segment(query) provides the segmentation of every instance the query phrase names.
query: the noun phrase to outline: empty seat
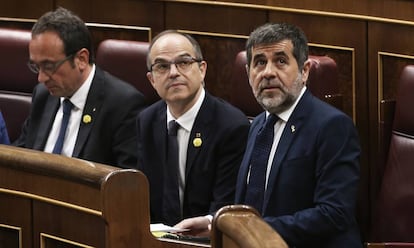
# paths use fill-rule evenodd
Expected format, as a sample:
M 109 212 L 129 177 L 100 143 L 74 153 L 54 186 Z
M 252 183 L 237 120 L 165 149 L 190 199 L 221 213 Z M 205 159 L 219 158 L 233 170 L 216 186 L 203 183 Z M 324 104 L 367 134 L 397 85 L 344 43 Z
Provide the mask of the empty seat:
M 396 97 L 395 109 L 392 124 L 387 162 L 386 162 L 379 195 L 378 201 L 375 206 L 377 210 L 373 222 L 373 236 L 375 241 L 386 242 L 414 242 L 414 168 L 413 164 L 414 158 L 414 113 L 411 108 L 414 104 L 414 65 L 408 65 L 403 70 L 400 76 Z
M 20 134 L 23 123 L 29 114 L 31 102 L 31 94 L 34 87 L 38 84 L 37 75 L 31 72 L 27 67 L 27 63 L 29 59 L 29 44 L 31 37 L 31 32 L 28 30 L 21 30 L 0 28 L 0 52 L 1 56 L 0 61 L 0 108 L 3 114 L 7 127 L 10 141 L 14 141 Z
M 27 62 L 29 61 L 29 44 L 31 37 L 31 32 L 27 30 L 19 30 L 0 28 L 0 52 L 1 56 L 0 61 L 0 90 L 5 91 L 22 92 L 31 94 L 33 89 L 38 82 L 37 79 L 37 75 L 31 72 L 27 66 Z
M 333 59 L 326 56 L 321 56 L 309 55 L 309 59 L 311 63 L 311 66 L 307 85 L 311 92 L 317 97 L 325 101 L 342 110 L 342 97 L 339 93 L 338 84 L 338 72 L 336 63 Z M 235 106 L 242 110 L 248 117 L 253 117 L 263 111 L 262 107 L 257 102 L 252 92 L 248 79 L 246 71 L 247 58 L 245 51 L 241 51 L 237 55 L 234 62 L 231 79 L 232 88 L 235 89 L 230 98 L 230 102 Z
M 101 42 L 98 47 L 96 55 L 96 62 L 98 66 L 121 79 L 131 84 L 144 94 L 150 105 L 159 99 L 159 96 L 149 81 L 146 76 L 147 71 L 146 58 L 148 52 L 149 46 L 148 42 L 109 39 Z

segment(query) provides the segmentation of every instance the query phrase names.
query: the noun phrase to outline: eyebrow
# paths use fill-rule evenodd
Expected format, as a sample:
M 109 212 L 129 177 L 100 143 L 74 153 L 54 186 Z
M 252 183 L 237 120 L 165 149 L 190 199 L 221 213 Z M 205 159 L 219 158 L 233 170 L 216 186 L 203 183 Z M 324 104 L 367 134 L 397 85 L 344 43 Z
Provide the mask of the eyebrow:
M 284 51 L 278 51 L 280 52 L 276 52 L 272 55 L 277 57 L 280 56 L 289 57 L 287 53 Z
M 282 57 L 283 57 L 287 59 L 289 58 L 288 54 L 284 51 L 277 51 L 272 54 L 272 57 L 277 57 L 275 58 Z M 253 62 L 259 59 L 265 58 L 267 57 L 263 54 L 265 53 L 259 53 L 261 54 L 257 54 L 253 57 L 252 62 Z
M 254 61 L 261 58 L 266 57 L 263 53 L 258 54 L 254 55 L 253 60 Z
M 194 57 L 188 53 L 184 53 L 184 54 L 179 55 L 173 59 L 173 61 L 177 60 L 179 58 L 188 57 L 192 57 L 190 58 Z M 168 60 L 163 58 L 156 58 L 154 61 L 154 63 L 161 62 L 168 62 L 172 60 Z

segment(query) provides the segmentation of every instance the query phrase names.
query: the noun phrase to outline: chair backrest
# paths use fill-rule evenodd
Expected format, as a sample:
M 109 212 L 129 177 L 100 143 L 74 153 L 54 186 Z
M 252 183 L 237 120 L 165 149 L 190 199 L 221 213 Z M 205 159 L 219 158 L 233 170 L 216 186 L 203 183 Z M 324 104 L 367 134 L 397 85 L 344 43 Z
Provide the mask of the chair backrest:
M 97 48 L 96 59 L 96 63 L 103 69 L 117 77 L 131 84 L 141 92 L 146 98 L 149 104 L 151 104 L 159 100 L 159 96 L 146 77 L 147 70 L 146 59 L 150 43 L 146 42 L 126 40 L 107 39 L 101 42 Z
M 408 65 L 403 70 L 400 76 L 396 99 L 395 107 L 388 154 L 387 161 L 382 179 L 381 187 L 376 208 L 377 210 L 374 217 L 373 232 L 375 241 L 386 242 L 414 242 L 414 178 L 414 168 L 413 164 L 414 158 L 414 113 L 411 108 L 414 104 L 414 65 Z
M 311 62 L 310 74 L 308 79 L 307 86 L 314 95 L 340 109 L 342 109 L 342 97 L 339 93 L 338 84 L 338 72 L 336 63 L 332 58 L 325 56 L 320 56 L 310 55 L 309 58 Z M 248 117 L 253 117 L 263 111 L 262 107 L 257 102 L 251 90 L 248 79 L 245 67 L 247 63 L 246 51 L 242 51 L 237 54 L 234 62 L 231 79 L 232 88 L 235 89 L 231 97 L 230 102 L 235 106 L 242 110 Z
M 0 52 L 1 56 L 0 61 L 0 110 L 2 111 L 7 127 L 10 140 L 13 141 L 20 135 L 22 125 L 24 121 L 29 114 L 31 103 L 31 94 L 34 87 L 38 84 L 37 75 L 31 72 L 27 66 L 27 63 L 29 59 L 29 44 L 31 37 L 31 32 L 28 30 L 23 30 L 0 28 Z
M 31 72 L 27 66 L 27 63 L 29 59 L 29 52 L 28 48 L 31 37 L 31 32 L 27 30 L 19 30 L 0 28 L 0 52 L 1 56 L 0 63 L 0 90 L 5 91 L 22 92 L 31 94 L 33 89 L 38 82 L 37 79 L 37 75 Z

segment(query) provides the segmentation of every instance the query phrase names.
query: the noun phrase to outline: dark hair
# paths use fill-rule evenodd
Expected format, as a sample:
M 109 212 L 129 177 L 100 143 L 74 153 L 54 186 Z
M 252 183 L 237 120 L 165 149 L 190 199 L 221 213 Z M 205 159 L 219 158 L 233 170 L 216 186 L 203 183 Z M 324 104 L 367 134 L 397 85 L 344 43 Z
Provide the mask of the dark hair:
M 276 43 L 280 42 L 284 40 L 290 40 L 293 45 L 293 54 L 298 64 L 299 69 L 302 70 L 305 62 L 308 58 L 308 42 L 306 36 L 302 30 L 298 27 L 291 24 L 283 23 L 278 24 L 276 23 L 268 23 L 259 27 L 252 32 L 249 37 L 246 44 L 247 64 L 249 67 L 252 59 L 252 49 L 255 47 L 266 44 Z
M 152 39 L 149 47 L 149 51 L 151 51 L 153 44 L 160 38 L 165 35 L 170 34 L 177 34 L 182 36 L 186 38 L 192 44 L 195 54 L 195 58 L 199 60 L 204 60 L 203 57 L 201 49 L 199 44 L 191 35 L 183 33 L 178 32 L 180 31 L 174 30 L 165 30 L 157 35 Z M 148 51 L 147 59 L 147 67 L 150 71 L 151 63 L 149 56 L 149 52 Z
M 80 49 L 85 48 L 89 51 L 89 63 L 94 63 L 94 53 L 90 33 L 84 22 L 76 15 L 70 11 L 64 8 L 60 7 L 54 11 L 50 11 L 41 16 L 38 20 L 34 25 L 32 29 L 32 37 L 47 31 L 51 31 L 56 33 L 60 38 L 63 42 L 64 46 L 64 51 L 66 56 L 72 55 L 79 51 Z

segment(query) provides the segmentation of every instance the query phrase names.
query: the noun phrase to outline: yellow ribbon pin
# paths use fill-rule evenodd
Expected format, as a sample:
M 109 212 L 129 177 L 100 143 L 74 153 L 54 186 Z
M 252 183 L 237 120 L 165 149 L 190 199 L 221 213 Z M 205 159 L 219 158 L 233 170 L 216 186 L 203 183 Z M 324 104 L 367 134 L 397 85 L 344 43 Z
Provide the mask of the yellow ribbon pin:
M 86 114 L 83 116 L 83 122 L 86 124 L 90 123 L 92 121 L 92 117 L 90 115 Z
M 197 133 L 195 134 L 196 138 L 194 138 L 193 143 L 194 147 L 200 147 L 202 144 L 201 133 Z
M 202 139 L 200 138 L 194 138 L 193 143 L 194 147 L 200 147 L 202 144 Z

